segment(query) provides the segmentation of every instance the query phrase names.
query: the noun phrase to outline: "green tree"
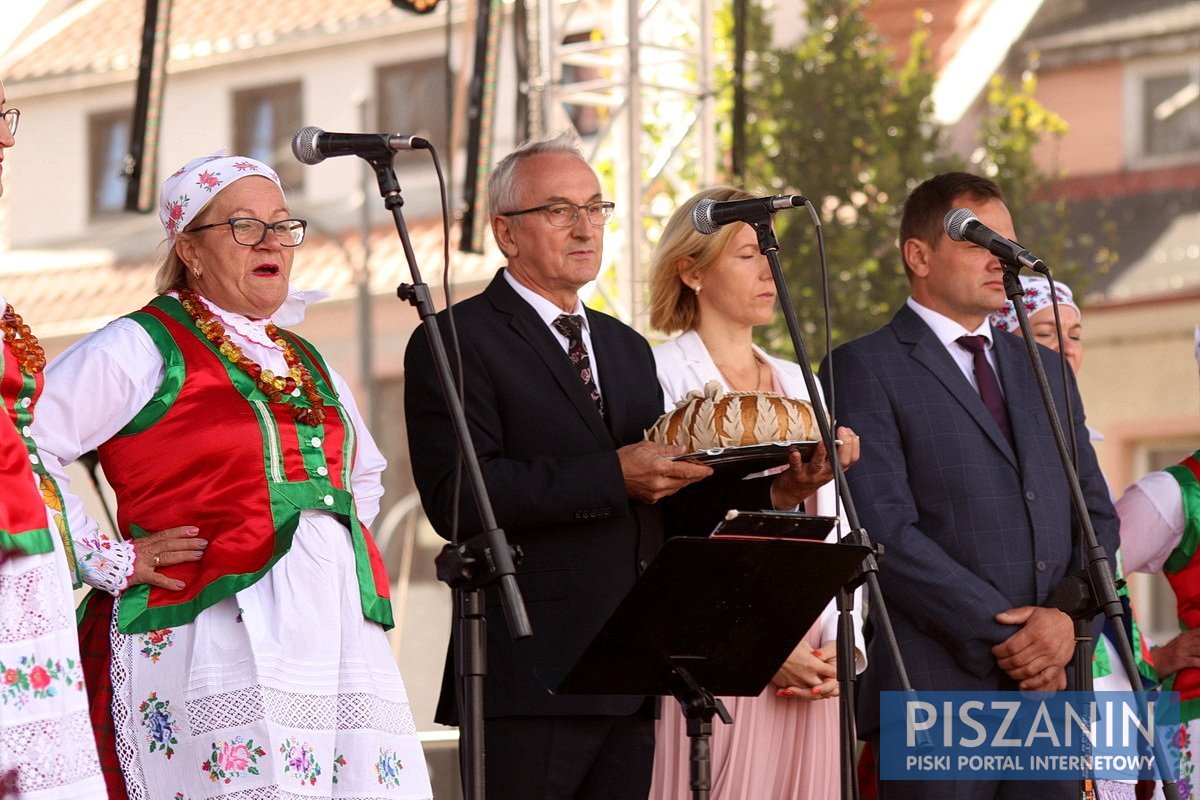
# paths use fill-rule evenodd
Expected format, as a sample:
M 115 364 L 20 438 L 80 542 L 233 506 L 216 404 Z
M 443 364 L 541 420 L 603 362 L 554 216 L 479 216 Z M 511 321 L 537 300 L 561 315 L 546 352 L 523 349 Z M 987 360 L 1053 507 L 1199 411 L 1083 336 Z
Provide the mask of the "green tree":
M 968 164 L 948 151 L 933 115 L 931 92 L 935 81 L 925 28 L 917 22 L 908 60 L 899 66 L 865 15 L 869 0 L 809 0 L 806 12 L 808 34 L 792 49 L 772 49 L 764 45 L 770 35 L 760 15 L 753 15 L 746 21 L 753 26 L 748 74 L 749 91 L 747 174 L 760 183 L 747 189 L 804 194 L 816 206 L 824 232 L 829 270 L 831 335 L 835 345 L 881 326 L 909 294 L 895 239 L 903 199 L 922 179 L 945 170 L 969 168 L 996 179 L 1005 190 L 1026 242 L 1054 236 L 1054 255 L 1065 254 L 1072 239 L 1064 233 L 1066 208 L 1044 196 L 1048 179 L 1034 166 L 1033 149 L 1046 136 L 1060 134 L 1066 126 L 1033 99 L 1031 77 L 1018 88 L 999 80 L 990 89 L 979 149 Z M 776 217 L 781 259 L 809 354 L 815 360 L 824 354 L 825 317 L 816 230 L 808 214 L 796 213 Z M 779 352 L 790 352 L 789 336 L 781 317 L 761 334 L 764 345 Z M 1076 274 L 1069 265 L 1063 275 Z

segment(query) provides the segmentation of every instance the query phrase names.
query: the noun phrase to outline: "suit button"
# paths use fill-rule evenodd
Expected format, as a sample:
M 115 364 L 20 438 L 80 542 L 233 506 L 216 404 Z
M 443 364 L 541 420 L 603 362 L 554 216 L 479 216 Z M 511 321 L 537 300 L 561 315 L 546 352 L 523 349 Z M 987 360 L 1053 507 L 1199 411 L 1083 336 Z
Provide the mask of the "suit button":
M 640 571 L 645 571 L 648 565 L 646 559 L 639 559 L 638 566 Z
M 1036 496 L 1036 492 L 1033 490 L 1025 490 L 1024 496 L 1027 500 L 1031 501 L 1035 500 Z
M 1047 570 L 1048 566 L 1046 562 L 1042 560 L 1036 561 L 1036 570 L 1039 572 L 1044 572 Z

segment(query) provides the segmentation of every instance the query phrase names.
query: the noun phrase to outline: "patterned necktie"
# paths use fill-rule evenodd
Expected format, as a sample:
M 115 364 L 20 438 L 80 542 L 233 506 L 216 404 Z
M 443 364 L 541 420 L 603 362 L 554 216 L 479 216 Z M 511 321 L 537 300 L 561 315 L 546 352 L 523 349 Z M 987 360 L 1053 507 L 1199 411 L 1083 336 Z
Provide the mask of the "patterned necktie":
M 582 335 L 582 327 L 583 321 L 581 316 L 563 314 L 556 318 L 551 325 L 568 340 L 568 355 L 572 363 L 576 368 L 583 383 L 602 418 L 605 414 L 604 402 L 597 385 L 593 377 L 589 354 L 584 343 Z
M 998 380 L 995 372 L 986 357 L 987 338 L 981 335 L 966 335 L 958 338 L 957 342 L 973 354 L 974 370 L 979 394 L 989 412 L 1010 443 L 1014 444 L 1009 419 Z

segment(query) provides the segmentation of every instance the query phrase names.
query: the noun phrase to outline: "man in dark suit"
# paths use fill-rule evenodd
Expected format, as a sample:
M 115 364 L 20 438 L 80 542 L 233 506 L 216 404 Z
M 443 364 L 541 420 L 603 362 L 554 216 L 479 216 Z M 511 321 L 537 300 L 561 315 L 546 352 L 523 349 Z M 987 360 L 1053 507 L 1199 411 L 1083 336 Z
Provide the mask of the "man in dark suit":
M 836 416 L 861 436 L 861 460 L 847 476 L 865 529 L 884 549 L 880 581 L 913 688 L 920 690 L 1058 690 L 1067 688 L 1066 666 L 1073 656 L 1073 623 L 1067 615 L 1049 606 L 1054 587 L 1076 566 L 1073 548 L 1074 516 L 1067 483 L 1022 340 L 990 327 L 987 317 L 1006 303 L 1001 263 L 983 247 L 950 240 L 941 225 L 952 207 L 967 207 L 990 229 L 1015 240 L 1012 218 L 994 182 L 961 172 L 933 177 L 915 189 L 906 201 L 899 231 L 902 253 L 912 295 L 886 326 L 836 349 L 822 368 L 822 378 L 836 388 Z M 1071 782 L 881 782 L 879 786 L 881 798 L 943 798 L 1074 797 Z M 1066 369 L 1079 449 L 1079 475 L 1095 534 L 1112 556 L 1117 542 L 1117 521 L 1088 436 L 1073 375 Z M 860 735 L 878 742 L 880 690 L 898 690 L 894 667 L 878 635 L 868 644 L 869 656 L 860 694 Z M 1056 352 L 1039 348 L 1051 387 L 1063 387 L 1064 362 Z M 1065 422 L 1068 418 L 1062 391 L 1056 391 L 1057 414 Z
M 672 526 L 682 532 L 705 533 L 726 508 L 792 507 L 829 478 L 828 467 L 793 459 L 792 468 L 774 479 L 743 481 L 714 477 L 684 499 L 672 495 L 713 472 L 706 466 L 670 460 L 683 449 L 643 442 L 644 431 L 662 414 L 663 401 L 650 348 L 642 337 L 618 320 L 584 307 L 577 292 L 599 273 L 604 228 L 613 206 L 603 200 L 598 178 L 568 138 L 526 144 L 497 164 L 489 183 L 492 230 L 507 263 L 483 293 L 454 307 L 465 381 L 465 404 L 470 428 L 499 524 L 525 554 L 517 574 L 535 634 L 528 641 L 512 643 L 494 591 L 489 589 L 487 681 L 485 691 L 486 780 L 489 800 L 549 798 L 642 799 L 648 794 L 652 759 L 654 699 L 623 696 L 554 696 L 539 676 L 569 669 L 663 543 L 664 514 L 657 501 L 667 499 Z M 456 444 L 432 366 L 426 330 L 417 330 L 406 351 L 406 412 L 413 472 L 427 514 L 439 533 L 449 537 L 454 513 Z M 465 487 L 457 505 L 461 537 L 477 534 L 481 527 L 471 494 Z M 442 711 L 454 704 L 452 683 L 443 687 Z M 450 344 L 444 311 L 438 323 Z

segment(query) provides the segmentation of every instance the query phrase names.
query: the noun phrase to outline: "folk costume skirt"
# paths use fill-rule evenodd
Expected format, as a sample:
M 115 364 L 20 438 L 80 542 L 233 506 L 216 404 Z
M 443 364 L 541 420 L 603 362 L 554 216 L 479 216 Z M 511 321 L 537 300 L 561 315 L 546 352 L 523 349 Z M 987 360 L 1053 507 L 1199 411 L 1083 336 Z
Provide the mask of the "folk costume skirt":
M 127 636 L 112 628 L 113 715 L 119 759 L 131 800 L 200 800 L 204 798 L 392 798 L 396 800 L 427 800 L 433 796 L 405 688 L 382 626 L 363 617 L 350 540 L 346 529 L 330 515 L 304 512 L 289 552 L 258 582 L 200 613 L 191 624 Z

